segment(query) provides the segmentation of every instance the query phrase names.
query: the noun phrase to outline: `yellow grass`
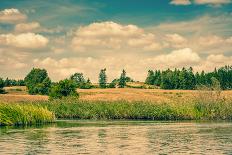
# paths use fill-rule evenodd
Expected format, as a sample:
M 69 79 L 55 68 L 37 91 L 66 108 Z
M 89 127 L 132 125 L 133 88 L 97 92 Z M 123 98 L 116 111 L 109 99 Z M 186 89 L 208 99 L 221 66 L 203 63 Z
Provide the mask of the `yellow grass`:
M 91 100 L 95 101 L 99 100 L 106 101 L 115 101 L 119 100 L 134 101 L 146 101 L 165 102 L 174 101 L 178 102 L 184 100 L 191 100 L 198 91 L 192 90 L 172 90 L 150 89 L 146 89 L 126 88 L 114 88 L 110 89 L 77 89 L 80 95 L 80 99 L 83 100 Z M 0 101 L 7 102 L 29 101 L 43 101 L 48 100 L 48 96 L 36 95 L 28 95 L 25 87 L 17 87 L 18 88 L 22 89 L 24 91 L 17 92 L 19 91 L 13 91 L 16 87 L 7 87 L 5 90 L 9 92 L 6 94 L 0 94 Z M 232 98 L 232 91 L 223 91 L 222 93 L 225 97 L 230 98 Z

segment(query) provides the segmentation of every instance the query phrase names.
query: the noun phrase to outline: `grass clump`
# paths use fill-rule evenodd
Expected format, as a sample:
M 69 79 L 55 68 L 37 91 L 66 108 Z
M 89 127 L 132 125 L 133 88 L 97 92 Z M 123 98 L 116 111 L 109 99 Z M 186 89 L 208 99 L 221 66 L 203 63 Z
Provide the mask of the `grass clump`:
M 56 119 L 55 118 L 54 114 L 45 108 L 37 106 L 30 104 L 6 104 L 2 103 L 4 104 L 0 104 L 0 126 L 11 125 L 27 125 L 52 122 Z
M 54 113 L 57 118 L 70 119 L 130 119 L 165 120 L 186 120 L 193 119 L 192 115 L 185 112 L 189 110 L 187 109 L 182 106 L 178 107 L 175 105 L 165 103 L 161 104 L 154 103 L 150 102 L 143 102 L 135 101 L 131 102 L 123 100 L 119 101 L 88 101 L 67 99 L 49 101 L 38 104 L 47 108 Z

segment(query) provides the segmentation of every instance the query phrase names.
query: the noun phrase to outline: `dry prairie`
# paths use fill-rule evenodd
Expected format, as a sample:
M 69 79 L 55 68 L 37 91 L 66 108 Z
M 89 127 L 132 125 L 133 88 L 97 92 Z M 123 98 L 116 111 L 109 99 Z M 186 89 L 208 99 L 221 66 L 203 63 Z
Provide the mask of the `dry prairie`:
M 172 90 L 150 89 L 146 89 L 126 88 L 116 88 L 112 89 L 77 89 L 80 95 L 80 99 L 83 100 L 95 100 L 114 101 L 118 100 L 137 101 L 145 101 L 164 102 L 185 100 L 189 100 L 193 99 L 194 96 L 197 95 L 198 91 L 194 90 Z M 7 87 L 6 90 L 9 93 L 5 94 L 0 94 L 0 101 L 5 102 L 10 102 L 29 101 L 33 101 L 48 100 L 48 96 L 38 95 L 28 95 L 25 87 Z M 227 98 L 232 98 L 232 91 L 223 91 L 222 94 Z

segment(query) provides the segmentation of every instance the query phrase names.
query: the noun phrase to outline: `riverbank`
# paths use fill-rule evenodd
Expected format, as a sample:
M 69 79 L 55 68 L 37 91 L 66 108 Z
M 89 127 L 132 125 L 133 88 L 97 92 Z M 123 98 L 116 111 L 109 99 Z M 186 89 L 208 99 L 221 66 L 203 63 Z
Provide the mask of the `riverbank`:
M 125 101 L 111 101 L 113 102 L 105 101 L 86 101 L 67 99 L 65 100 L 58 100 L 36 103 L 39 105 L 45 107 L 49 110 L 55 114 L 56 118 L 69 119 L 129 119 L 160 120 L 228 120 L 232 119 L 232 102 L 218 102 L 210 102 L 210 103 L 194 101 L 192 102 L 178 102 L 180 103 L 173 102 L 169 102 L 160 103 L 141 101 L 131 101 L 133 102 Z
M 29 103 L 25 104 L 11 104 L 1 103 L 0 106 L 0 126 L 15 125 L 28 125 L 37 124 L 54 122 L 55 120 L 55 116 L 52 112 L 41 106 L 39 106 L 33 105 Z
M 136 95 L 140 91 L 132 89 L 135 97 L 135 98 L 141 96 L 141 100 L 129 100 L 131 99 L 123 100 L 92 100 L 72 98 L 68 98 L 60 100 L 54 100 L 26 101 L 28 100 L 13 102 L 8 102 L 0 103 L 0 125 L 23 125 L 41 123 L 52 122 L 56 119 L 90 119 L 95 120 L 99 119 L 104 120 L 122 119 L 137 120 L 232 120 L 232 99 L 224 91 L 209 91 L 201 90 L 188 93 L 187 92 L 177 92 L 173 91 L 172 93 L 166 91 L 162 92 L 163 96 L 167 99 L 148 100 L 149 96 Z M 100 90 L 105 92 L 104 96 L 108 95 L 109 90 Z M 93 91 L 90 95 L 96 95 Z M 142 99 L 147 97 L 147 100 Z M 154 94 L 153 91 L 150 95 Z

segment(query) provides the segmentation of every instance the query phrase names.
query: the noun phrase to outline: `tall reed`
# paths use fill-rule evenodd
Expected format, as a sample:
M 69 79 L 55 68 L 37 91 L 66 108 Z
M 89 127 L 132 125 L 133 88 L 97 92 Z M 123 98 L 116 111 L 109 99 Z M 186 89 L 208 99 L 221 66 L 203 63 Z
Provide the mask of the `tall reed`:
M 0 126 L 7 125 L 28 125 L 33 124 L 44 123 L 53 122 L 55 119 L 55 115 L 51 112 L 45 108 L 43 107 L 30 104 L 6 104 L 2 103 L 1 105 L 0 103 Z

